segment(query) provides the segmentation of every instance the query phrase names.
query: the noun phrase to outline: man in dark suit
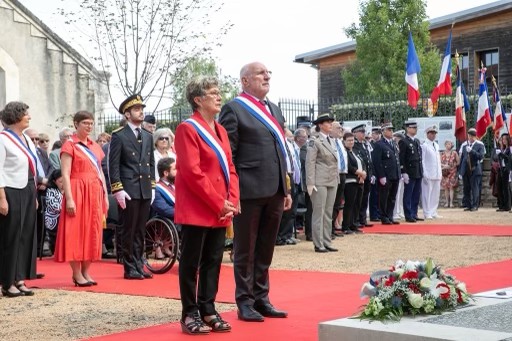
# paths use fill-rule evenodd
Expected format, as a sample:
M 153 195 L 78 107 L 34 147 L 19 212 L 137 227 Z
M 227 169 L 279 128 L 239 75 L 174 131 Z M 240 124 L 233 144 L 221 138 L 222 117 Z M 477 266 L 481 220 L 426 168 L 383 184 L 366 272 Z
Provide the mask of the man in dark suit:
M 271 73 L 262 63 L 256 62 L 244 66 L 241 70 L 240 76 L 243 93 L 222 107 L 219 121 L 227 130 L 232 150 L 233 159 L 240 181 L 241 213 L 234 218 L 234 271 L 236 286 L 235 296 L 238 309 L 238 316 L 240 320 L 261 322 L 266 317 L 286 317 L 287 313 L 273 307 L 269 299 L 269 268 L 272 260 L 275 242 L 283 210 L 290 209 L 292 201 L 289 189 L 286 164 L 287 154 L 284 144 L 284 119 L 278 106 L 266 99 Z
M 380 221 L 380 217 L 378 205 L 378 182 L 376 178 L 371 186 L 369 198 L 369 205 L 370 221 Z M 370 142 L 372 158 L 372 164 L 373 162 L 373 153 L 374 147 L 376 143 L 381 137 L 381 126 L 377 127 L 372 127 L 371 140 Z
M 124 279 L 137 279 L 152 278 L 151 274 L 144 271 L 143 256 L 145 225 L 149 217 L 151 203 L 154 198 L 155 181 L 154 176 L 154 159 L 152 134 L 141 127 L 144 117 L 143 108 L 145 107 L 139 95 L 131 95 L 119 106 L 119 112 L 124 115 L 127 120 L 127 125 L 112 132 L 109 154 L 109 176 L 111 184 L 111 190 L 121 210 L 121 234 L 123 253 Z
M 425 219 L 418 217 L 418 208 L 421 192 L 421 184 L 423 175 L 421 143 L 416 137 L 417 131 L 417 123 L 414 121 L 405 121 L 406 135 L 404 139 L 400 140 L 399 144 L 400 158 L 400 166 L 401 172 L 404 182 L 404 196 L 403 201 L 405 221 L 414 223 L 417 221 Z
M 364 123 L 353 128 L 352 131 L 355 137 L 355 143 L 352 151 L 365 163 L 364 169 L 367 173 L 363 186 L 363 191 L 361 199 L 361 203 L 359 213 L 355 215 L 355 220 L 360 226 L 355 227 L 370 227 L 374 225 L 367 222 L 367 213 L 370 190 L 372 183 L 375 183 L 374 168 L 369 147 L 369 143 L 366 142 L 366 126 Z
M 466 145 L 462 150 L 460 169 L 460 174 L 463 178 L 464 182 L 464 192 L 468 194 L 468 203 L 470 205 L 463 210 L 467 211 L 475 211 L 479 208 L 482 183 L 482 163 L 485 153 L 485 147 L 483 143 L 476 138 L 476 129 L 472 128 L 468 130 L 468 140 Z
M 400 167 L 398 147 L 393 140 L 393 127 L 390 122 L 382 126 L 382 138 L 375 143 L 373 153 L 373 160 L 378 185 L 379 207 L 379 211 L 382 224 L 388 225 L 400 223 L 393 220 L 393 213 L 400 176 Z

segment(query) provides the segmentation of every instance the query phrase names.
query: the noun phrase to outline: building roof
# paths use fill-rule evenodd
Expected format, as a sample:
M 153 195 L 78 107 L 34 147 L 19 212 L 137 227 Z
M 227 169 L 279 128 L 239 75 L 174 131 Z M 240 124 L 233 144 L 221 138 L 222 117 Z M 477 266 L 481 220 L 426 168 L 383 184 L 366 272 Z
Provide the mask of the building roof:
M 512 0 L 502 0 L 483 5 L 429 20 L 429 28 L 430 30 L 448 26 L 455 22 L 460 22 L 472 20 L 498 12 L 501 12 L 512 8 Z M 356 41 L 353 40 L 343 43 L 300 54 L 295 57 L 294 62 L 309 64 L 315 64 L 318 60 L 347 52 L 356 51 Z
M 4 3 L 20 14 L 32 25 L 33 25 L 43 33 L 45 37 L 62 50 L 75 62 L 93 75 L 97 77 L 103 78 L 103 73 L 99 71 L 84 57 L 54 32 L 35 15 L 17 0 L 3 0 Z M 2 0 L 0 0 L 1 5 Z

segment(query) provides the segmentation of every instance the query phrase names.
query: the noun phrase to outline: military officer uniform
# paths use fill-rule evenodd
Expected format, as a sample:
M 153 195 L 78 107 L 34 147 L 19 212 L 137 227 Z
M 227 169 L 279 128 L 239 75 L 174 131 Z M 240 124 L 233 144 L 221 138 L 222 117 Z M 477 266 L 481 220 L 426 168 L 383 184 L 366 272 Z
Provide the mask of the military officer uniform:
M 360 208 L 358 213 L 356 213 L 355 220 L 357 222 L 363 227 L 371 227 L 373 224 L 368 224 L 367 219 L 367 214 L 368 204 L 371 185 L 372 181 L 375 182 L 374 170 L 373 163 L 371 159 L 371 154 L 369 145 L 364 138 L 360 142 L 356 137 L 355 142 L 353 149 L 353 152 L 364 162 L 363 169 L 368 174 L 363 185 L 363 189 L 361 201 Z M 366 129 L 366 124 L 362 124 L 357 126 L 352 129 L 352 133 L 360 132 L 365 133 Z
M 413 121 L 406 121 L 404 125 L 405 125 L 407 132 L 406 137 L 399 142 L 400 160 L 400 165 L 401 173 L 404 179 L 404 195 L 403 202 L 405 218 L 407 222 L 415 222 L 423 219 L 418 217 L 418 208 L 421 192 L 421 183 L 423 175 L 421 143 L 418 139 L 414 137 L 417 133 L 411 134 L 411 129 L 417 129 L 417 123 Z
M 380 221 L 380 215 L 378 205 L 378 189 L 377 178 L 371 185 L 370 189 L 369 200 L 369 209 L 370 221 Z M 380 127 L 372 127 L 372 140 L 370 141 L 372 165 L 373 165 L 373 150 L 374 152 L 376 142 L 380 139 L 381 128 Z M 374 170 L 374 176 L 375 174 L 375 168 Z
M 375 167 L 375 174 L 377 179 L 379 202 L 379 213 L 382 224 L 398 224 L 400 223 L 393 220 L 393 214 L 400 176 L 400 166 L 398 146 L 393 140 L 392 138 L 388 139 L 383 135 L 381 139 L 374 144 L 373 157 L 373 163 Z M 382 125 L 382 130 L 388 129 L 392 130 L 393 126 L 389 123 Z
M 151 201 L 154 194 L 155 183 L 154 170 L 153 136 L 146 130 L 129 122 L 125 126 L 113 131 L 109 152 L 109 174 L 112 192 L 115 196 L 117 192 L 124 191 L 131 198 L 126 200 L 126 205 L 125 209 L 120 208 L 121 239 L 125 279 L 137 279 L 150 278 L 151 274 L 144 271 L 143 256 L 145 229 L 146 222 L 149 218 Z M 136 94 L 127 98 L 121 105 L 118 111 L 122 114 L 135 105 L 143 105 L 141 97 Z

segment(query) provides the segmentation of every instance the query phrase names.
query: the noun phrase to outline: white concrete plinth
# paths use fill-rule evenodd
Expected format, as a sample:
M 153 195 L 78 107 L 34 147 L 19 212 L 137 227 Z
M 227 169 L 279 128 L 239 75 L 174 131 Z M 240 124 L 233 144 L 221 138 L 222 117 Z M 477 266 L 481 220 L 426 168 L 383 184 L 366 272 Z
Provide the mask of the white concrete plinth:
M 324 322 L 319 324 L 319 341 L 448 341 L 466 341 L 470 340 L 487 341 L 496 341 L 508 339 L 512 339 L 512 333 L 492 331 L 491 330 L 466 328 L 430 323 L 422 323 L 421 321 L 432 317 L 432 315 L 412 318 L 413 317 L 403 317 L 400 322 L 389 322 L 383 323 L 379 321 L 375 321 L 371 322 L 348 318 Z M 463 311 L 470 309 L 475 309 L 480 307 L 502 303 L 505 300 L 498 300 L 486 298 L 479 298 L 475 305 L 458 310 Z M 447 314 L 457 314 L 457 312 Z

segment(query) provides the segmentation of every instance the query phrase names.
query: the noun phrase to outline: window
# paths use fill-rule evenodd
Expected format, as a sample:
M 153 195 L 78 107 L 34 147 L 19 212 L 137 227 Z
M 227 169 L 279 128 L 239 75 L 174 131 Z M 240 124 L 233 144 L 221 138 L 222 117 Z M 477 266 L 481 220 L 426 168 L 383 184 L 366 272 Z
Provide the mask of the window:
M 497 49 L 493 50 L 483 51 L 479 53 L 480 60 L 478 64 L 478 69 L 480 69 L 482 64 L 487 69 L 486 74 L 486 82 L 489 89 L 492 89 L 493 84 L 492 81 L 492 77 L 496 78 L 496 82 L 498 85 L 499 73 L 499 53 Z M 478 77 L 478 81 L 477 84 L 479 84 L 479 73 L 477 73 Z

